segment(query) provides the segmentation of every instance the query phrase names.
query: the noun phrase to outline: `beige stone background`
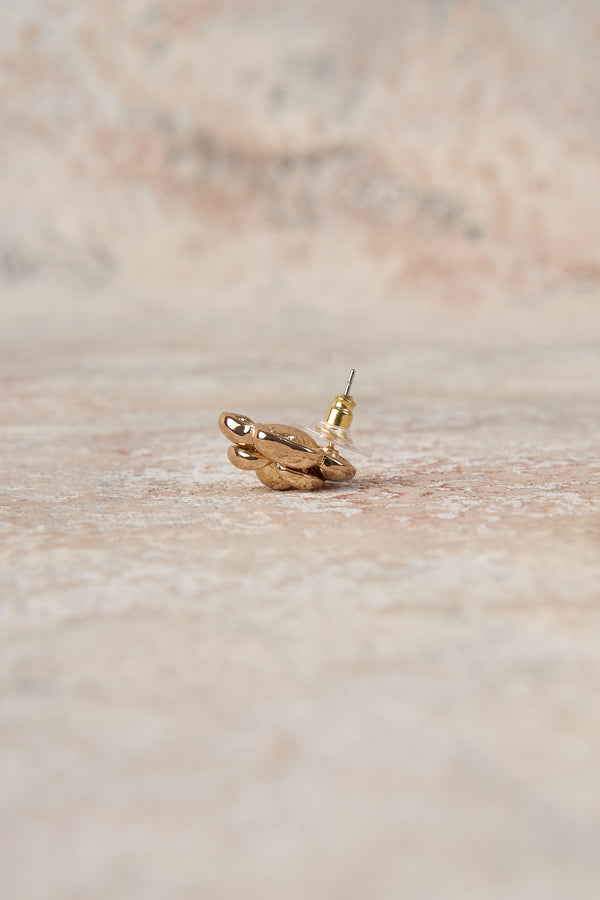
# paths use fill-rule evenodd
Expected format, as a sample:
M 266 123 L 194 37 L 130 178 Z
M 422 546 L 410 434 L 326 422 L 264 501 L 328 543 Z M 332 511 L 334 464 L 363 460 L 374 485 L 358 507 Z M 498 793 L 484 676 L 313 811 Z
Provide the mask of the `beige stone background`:
M 397 900 L 586 900 L 600 896 L 600 341 L 600 5 L 592 0 L 373 0 L 168 0 L 3 0 L 0 4 L 0 497 L 0 892 L 3 900 Z M 350 365 L 357 367 L 355 439 L 369 449 L 352 484 L 310 495 L 272 493 L 228 464 L 215 418 L 226 408 L 263 421 L 313 422 L 342 387 Z

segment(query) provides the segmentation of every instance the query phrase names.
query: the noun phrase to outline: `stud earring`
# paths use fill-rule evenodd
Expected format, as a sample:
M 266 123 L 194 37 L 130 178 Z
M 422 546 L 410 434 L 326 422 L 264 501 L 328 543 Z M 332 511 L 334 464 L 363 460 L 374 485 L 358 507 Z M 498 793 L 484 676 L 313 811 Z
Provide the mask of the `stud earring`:
M 227 452 L 228 458 L 233 465 L 242 470 L 252 470 L 263 484 L 275 490 L 295 489 L 309 491 L 321 489 L 325 481 L 342 482 L 351 480 L 356 472 L 355 467 L 339 453 L 337 447 L 354 448 L 349 432 L 356 403 L 349 393 L 356 370 L 352 369 L 344 393 L 337 396 L 321 422 L 305 430 L 292 426 L 276 424 L 258 424 L 245 415 L 223 412 L 219 418 L 219 428 L 232 443 Z M 324 446 L 318 443 L 319 439 L 326 442 Z

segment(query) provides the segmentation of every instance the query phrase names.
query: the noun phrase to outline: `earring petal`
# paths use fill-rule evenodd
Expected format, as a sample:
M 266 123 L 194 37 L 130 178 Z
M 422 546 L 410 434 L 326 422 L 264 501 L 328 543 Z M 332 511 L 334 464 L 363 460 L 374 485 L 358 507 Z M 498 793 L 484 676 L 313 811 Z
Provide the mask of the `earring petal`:
M 220 430 L 229 440 L 238 445 L 252 448 L 255 425 L 252 419 L 244 415 L 233 413 L 225 412 L 220 415 L 218 422 Z
M 338 453 L 335 449 L 326 451 L 322 460 L 319 465 L 319 469 L 323 477 L 328 480 L 339 482 L 350 480 L 355 476 L 356 470 L 352 464 Z
M 269 462 L 269 464 L 261 468 L 256 470 L 256 475 L 261 482 L 266 486 L 274 490 L 287 490 L 292 488 L 292 485 L 285 480 L 278 468 L 277 464 Z
M 278 465 L 277 470 L 283 480 L 290 486 L 296 489 L 304 491 L 312 491 L 321 489 L 324 482 L 322 477 L 311 472 L 295 471 L 284 466 Z
M 262 455 L 283 466 L 295 469 L 306 470 L 319 463 L 323 456 L 323 449 L 308 435 L 300 429 L 290 426 L 276 424 L 270 425 L 256 424 L 254 432 L 254 446 Z
M 231 463 L 238 468 L 244 470 L 256 470 L 270 464 L 269 460 L 263 457 L 259 454 L 244 447 L 236 445 L 233 445 L 228 448 L 227 453 L 228 458 Z

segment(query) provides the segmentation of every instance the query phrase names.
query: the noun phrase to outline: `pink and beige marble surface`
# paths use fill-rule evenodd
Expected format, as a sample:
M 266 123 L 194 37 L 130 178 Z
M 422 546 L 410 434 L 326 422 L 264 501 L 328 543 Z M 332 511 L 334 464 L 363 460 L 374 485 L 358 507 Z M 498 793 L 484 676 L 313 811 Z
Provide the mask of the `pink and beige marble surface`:
M 593 2 L 367 2 L 69 0 L 2 1 L 0 12 L 0 894 L 8 900 L 165 900 L 438 900 L 596 900 L 600 886 L 600 459 L 600 9 Z M 261 421 L 309 424 L 320 417 L 356 366 L 354 439 L 369 450 L 354 482 L 314 494 L 274 493 L 229 465 L 216 419 L 227 408 Z

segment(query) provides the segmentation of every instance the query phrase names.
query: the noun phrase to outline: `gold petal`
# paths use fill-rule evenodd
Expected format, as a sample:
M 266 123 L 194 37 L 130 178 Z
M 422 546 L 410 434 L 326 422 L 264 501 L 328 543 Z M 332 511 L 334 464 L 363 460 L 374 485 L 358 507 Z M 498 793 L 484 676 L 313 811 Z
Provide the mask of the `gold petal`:
M 280 475 L 290 486 L 299 490 L 308 491 L 319 490 L 323 485 L 323 478 L 312 473 L 297 471 L 278 465 L 277 469 Z
M 284 480 L 275 463 L 269 463 L 268 465 L 256 470 L 256 475 L 261 482 L 268 487 L 275 490 L 287 490 L 292 487 L 288 482 Z
M 238 445 L 253 448 L 254 421 L 244 415 L 225 412 L 220 415 L 218 423 L 221 431 L 229 440 Z
M 323 455 L 323 449 L 308 435 L 300 429 L 290 426 L 278 424 L 256 424 L 254 432 L 254 446 L 262 455 L 284 467 L 303 470 L 319 464 Z
M 356 470 L 352 464 L 344 458 L 334 449 L 325 452 L 324 456 L 319 465 L 319 470 L 325 479 L 340 482 L 352 479 L 356 473 Z
M 227 454 L 229 461 L 238 468 L 244 470 L 256 470 L 270 464 L 268 460 L 260 455 L 243 447 L 236 445 L 228 446 Z

